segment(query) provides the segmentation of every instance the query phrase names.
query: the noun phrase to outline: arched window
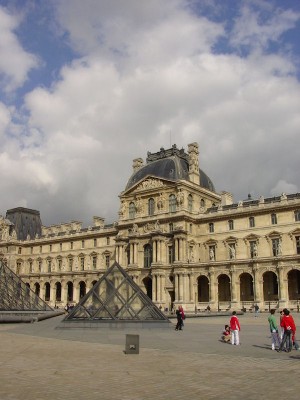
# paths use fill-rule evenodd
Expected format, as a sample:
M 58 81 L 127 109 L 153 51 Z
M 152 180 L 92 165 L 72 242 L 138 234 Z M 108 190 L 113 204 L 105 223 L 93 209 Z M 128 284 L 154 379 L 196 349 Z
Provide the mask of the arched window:
M 144 246 L 144 267 L 147 268 L 151 267 L 152 259 L 152 248 L 150 244 L 148 244 Z
M 135 217 L 136 212 L 136 208 L 134 202 L 131 202 L 129 205 L 129 219 L 134 219 Z
M 154 215 L 155 207 L 155 203 L 153 198 L 150 198 L 148 202 L 148 215 L 150 216 Z
M 188 211 L 192 212 L 193 210 L 193 197 L 190 193 L 188 196 Z
M 169 212 L 176 212 L 176 196 L 173 194 L 172 193 L 169 197 Z

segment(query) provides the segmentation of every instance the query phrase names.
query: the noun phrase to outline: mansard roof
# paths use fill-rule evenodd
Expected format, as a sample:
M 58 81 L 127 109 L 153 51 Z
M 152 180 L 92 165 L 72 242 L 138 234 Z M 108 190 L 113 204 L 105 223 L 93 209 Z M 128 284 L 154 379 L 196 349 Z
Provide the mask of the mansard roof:
M 189 156 L 184 151 L 184 149 L 179 150 L 174 144 L 171 149 L 166 150 L 162 148 L 156 153 L 152 153 L 148 152 L 146 161 L 146 165 L 144 165 L 139 168 L 132 174 L 127 183 L 125 190 L 129 189 L 134 185 L 142 180 L 147 176 L 151 176 L 174 181 L 181 180 L 185 180 L 190 181 L 189 174 Z M 210 178 L 199 168 L 199 185 L 204 188 L 209 190 L 215 192 L 214 186 Z

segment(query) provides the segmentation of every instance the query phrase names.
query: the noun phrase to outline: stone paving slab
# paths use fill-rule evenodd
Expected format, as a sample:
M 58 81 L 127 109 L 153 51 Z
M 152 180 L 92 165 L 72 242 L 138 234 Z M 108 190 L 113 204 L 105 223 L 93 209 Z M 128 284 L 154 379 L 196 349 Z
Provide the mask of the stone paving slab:
M 278 353 L 271 350 L 267 319 L 268 314 L 260 314 L 257 319 L 252 315 L 241 316 L 241 346 L 234 346 L 218 341 L 224 324 L 228 321 L 228 317 L 219 317 L 186 319 L 183 332 L 173 330 L 107 331 L 99 329 L 90 329 L 59 330 L 55 328 L 60 321 L 60 317 L 32 324 L 0 325 L 0 400 L 64 400 L 73 399 L 98 400 L 199 399 L 243 399 L 250 400 L 283 398 L 287 400 L 298 400 L 300 396 L 300 351 L 293 350 L 292 353 Z M 125 334 L 133 332 L 140 335 L 140 355 L 125 355 Z M 294 318 L 300 331 L 300 315 L 295 313 Z

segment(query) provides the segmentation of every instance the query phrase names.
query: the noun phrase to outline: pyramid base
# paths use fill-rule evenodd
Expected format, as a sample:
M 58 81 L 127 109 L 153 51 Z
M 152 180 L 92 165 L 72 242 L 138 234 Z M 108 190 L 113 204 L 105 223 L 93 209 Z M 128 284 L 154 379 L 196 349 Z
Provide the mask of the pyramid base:
M 50 318 L 58 316 L 64 314 L 64 311 L 0 311 L 0 323 L 31 323 L 41 321 Z
M 155 321 L 127 321 L 97 320 L 63 320 L 55 329 L 68 329 L 81 328 L 96 329 L 122 330 L 135 329 L 133 330 L 142 329 L 168 329 L 173 328 L 173 324 L 169 320 Z

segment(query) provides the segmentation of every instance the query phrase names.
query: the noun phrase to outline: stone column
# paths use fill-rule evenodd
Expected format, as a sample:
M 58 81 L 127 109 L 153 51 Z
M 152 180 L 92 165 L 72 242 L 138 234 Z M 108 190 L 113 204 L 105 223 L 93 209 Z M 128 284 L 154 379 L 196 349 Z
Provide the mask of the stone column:
M 61 300 L 63 304 L 67 304 L 67 284 L 65 280 L 62 280 L 61 283 L 61 291 L 62 289 L 61 296 Z
M 157 300 L 157 276 L 155 275 L 153 275 L 152 284 L 152 292 L 153 302 L 156 302 Z
M 156 263 L 157 261 L 157 242 L 155 239 L 153 242 L 153 250 L 152 255 L 153 259 L 153 263 Z
M 261 296 L 263 283 L 261 277 L 259 277 L 258 267 L 254 266 L 256 267 L 253 267 L 254 281 L 253 279 L 254 289 L 254 302 L 256 303 L 260 303 L 264 300 L 263 299 Z
M 218 284 L 215 273 L 214 271 L 210 271 L 209 274 L 209 299 L 210 305 L 211 303 L 214 308 L 217 308 L 218 294 Z
M 179 259 L 179 250 L 178 239 L 174 239 L 175 250 L 174 259 L 176 261 L 180 260 Z
M 40 293 L 39 297 L 43 300 L 45 300 L 45 282 L 41 281 L 43 282 L 40 282 Z
M 237 281 L 236 283 L 237 273 L 233 266 L 233 268 L 231 270 L 231 302 L 233 303 L 237 303 Z
M 175 302 L 178 302 L 179 300 L 179 276 L 176 272 L 174 275 L 175 275 Z
M 77 281 L 76 280 L 73 284 L 73 302 L 76 302 L 76 304 L 79 300 L 79 282 Z
M 183 277 L 184 279 L 183 273 L 179 273 L 179 301 L 182 302 L 183 302 L 184 290 L 184 281 Z
M 51 303 L 54 307 L 56 300 L 56 286 L 54 281 L 50 281 L 50 305 Z
M 278 296 L 279 294 L 279 304 L 283 306 L 279 308 L 285 307 L 287 299 L 287 294 L 288 280 L 286 274 L 284 274 L 284 267 L 280 266 L 277 267 L 278 277 L 278 285 L 279 291 Z

